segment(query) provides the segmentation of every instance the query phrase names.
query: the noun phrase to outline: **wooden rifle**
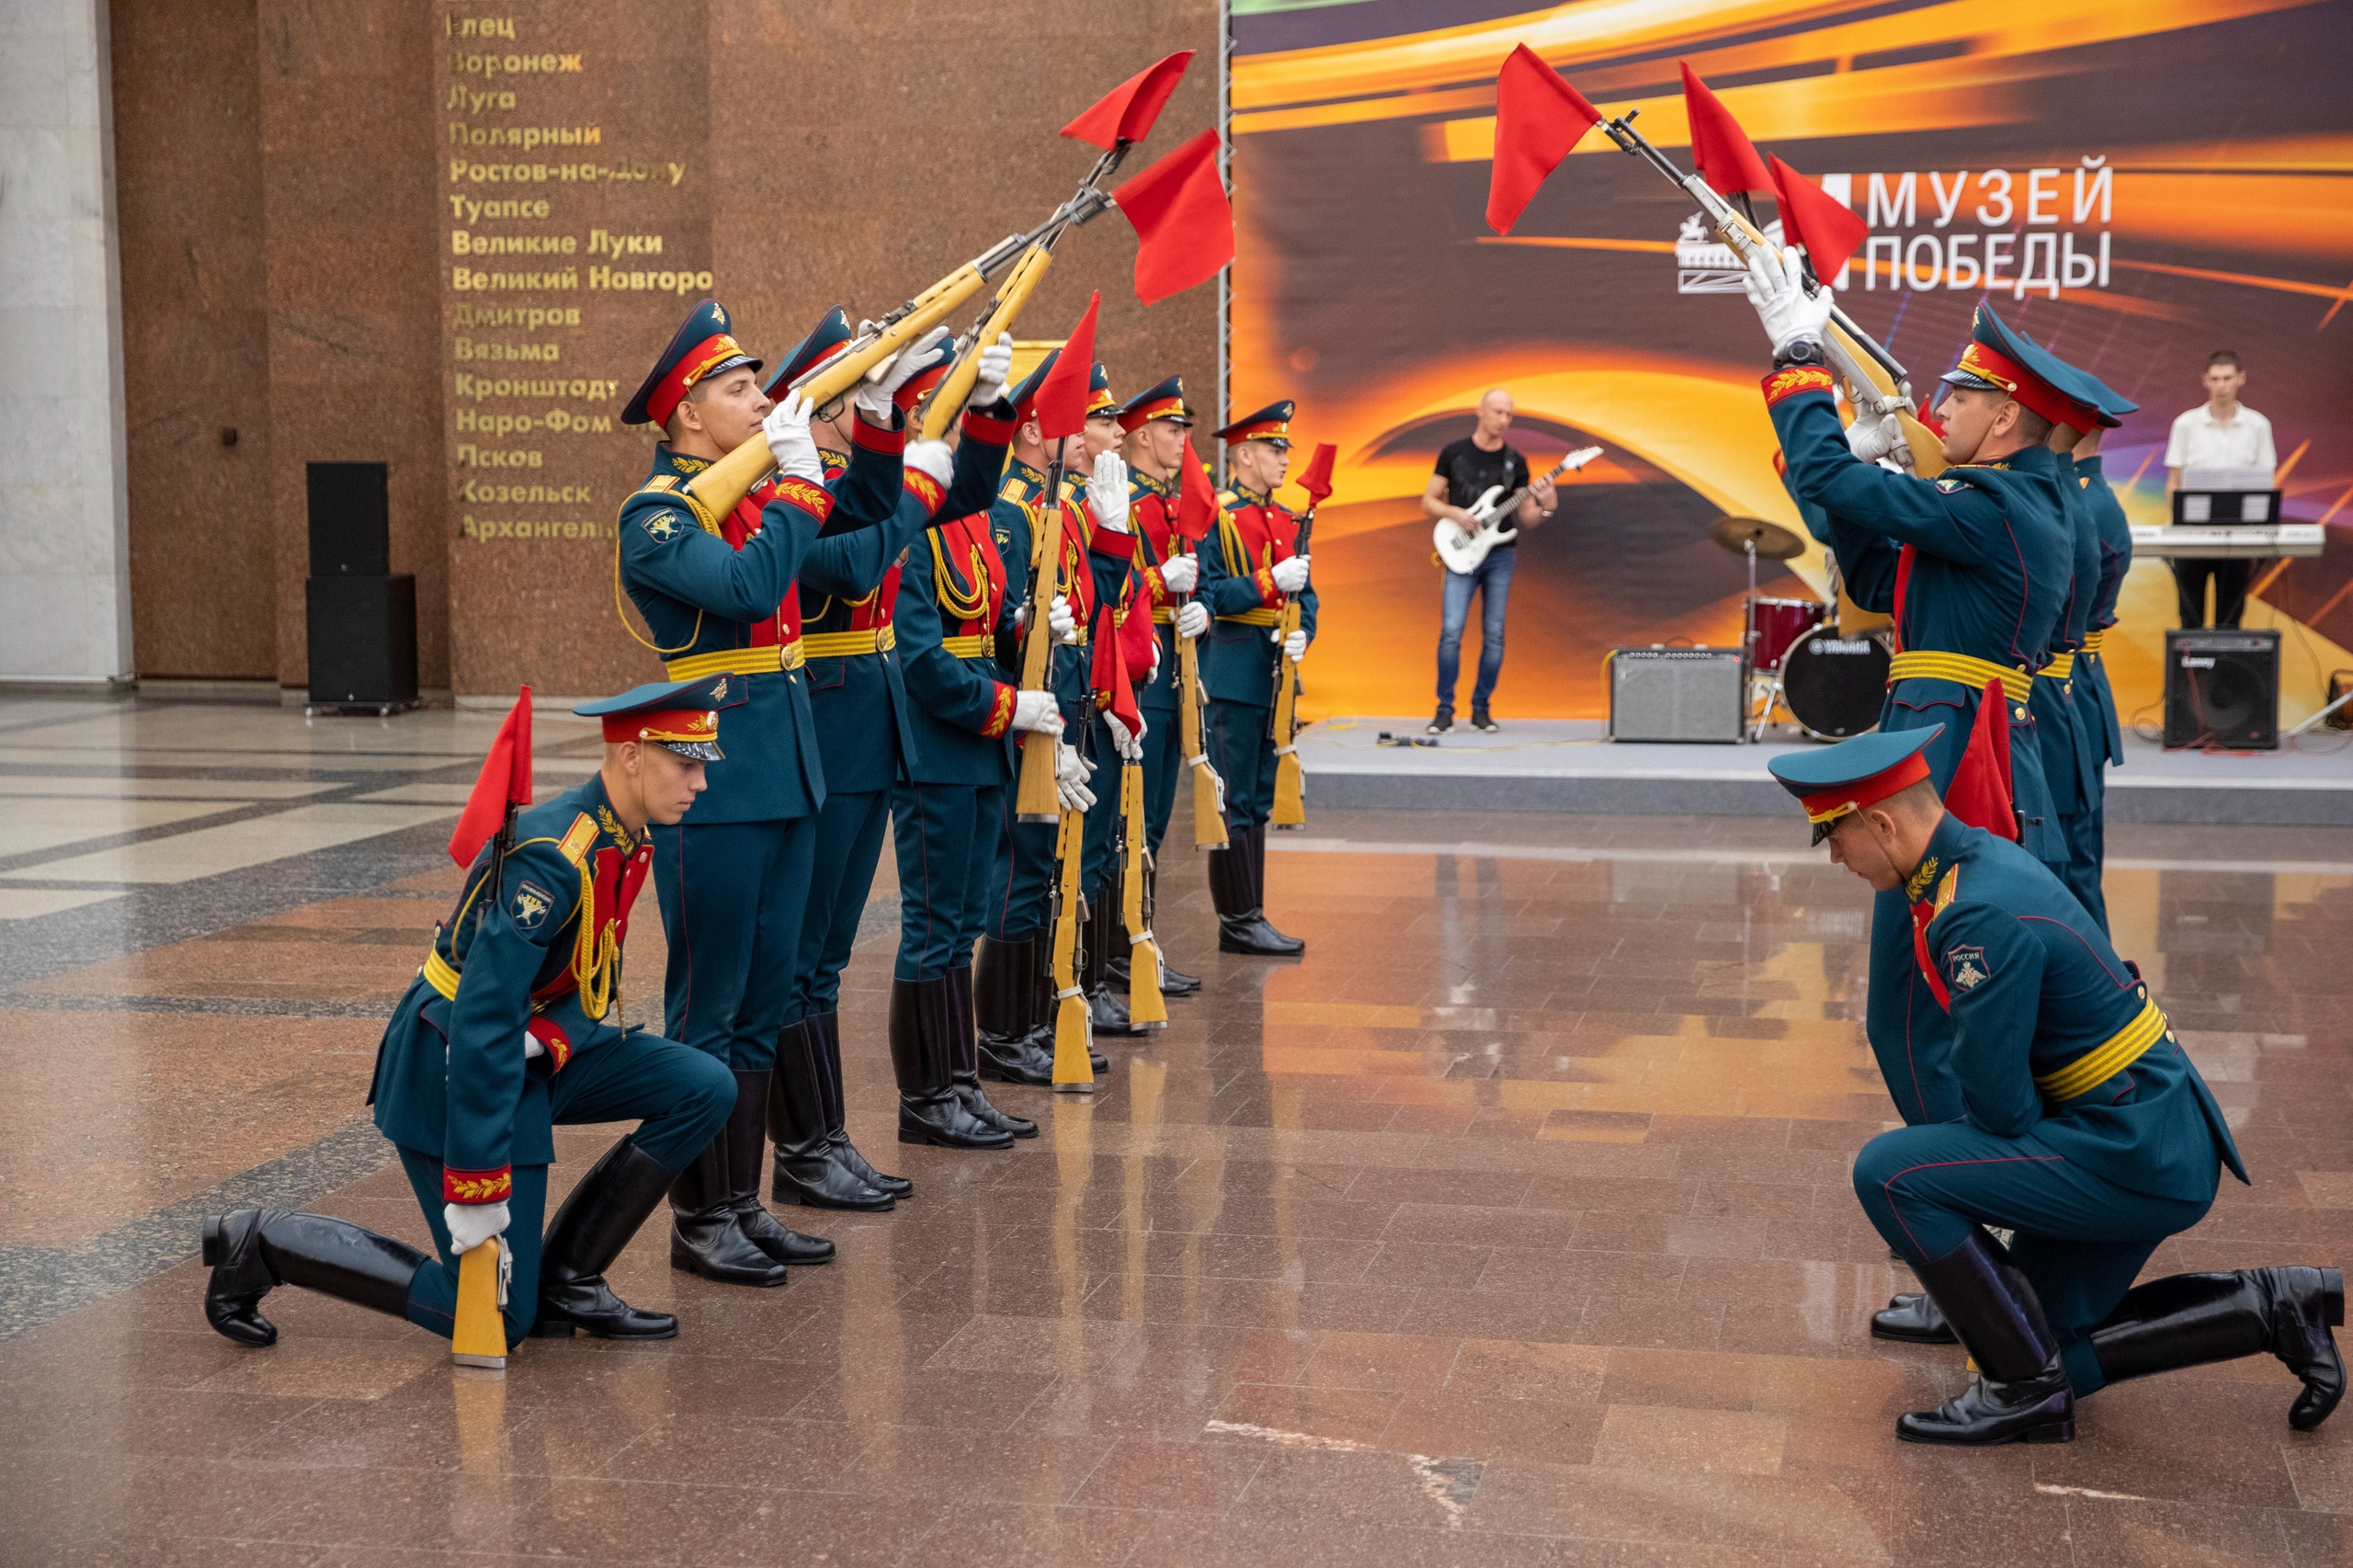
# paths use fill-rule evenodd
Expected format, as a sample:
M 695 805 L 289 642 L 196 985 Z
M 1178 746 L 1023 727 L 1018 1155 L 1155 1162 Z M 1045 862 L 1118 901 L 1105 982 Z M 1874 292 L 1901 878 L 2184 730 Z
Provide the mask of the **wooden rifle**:
M 1020 691 L 1041 692 L 1049 689 L 1054 640 L 1050 622 L 1051 601 L 1061 591 L 1060 574 L 1063 557 L 1063 441 L 1058 437 L 1048 467 L 1045 490 L 1032 542 L 1032 598 L 1026 624 Z M 1017 820 L 1032 822 L 1052 821 L 1060 812 L 1054 768 L 1058 736 L 1033 729 L 1024 736 L 1016 804 Z
M 1192 777 L 1194 829 L 1197 848 L 1224 847 L 1230 842 L 1225 820 L 1223 782 L 1209 760 L 1205 747 L 1204 695 L 1199 674 L 1197 640 L 1175 636 L 1180 698 L 1180 739 L 1184 757 Z M 1187 594 L 1179 605 L 1193 602 L 1193 594 Z M 1188 551 L 1198 562 L 1198 550 Z
M 1892 412 L 1897 414 L 1915 474 L 1932 478 L 1946 466 L 1939 439 L 1915 417 L 1905 369 L 1834 302 L 1824 335 L 1826 355 L 1841 378 L 1859 417 L 1877 419 Z M 1721 239 L 1743 263 L 1768 243 L 1756 227 L 1697 174 L 1687 174 L 1631 126 L 1640 110 L 1632 109 L 1602 122 L 1602 128 L 1620 150 L 1651 166 L 1696 199 Z M 1809 297 L 1818 294 L 1823 286 L 1808 260 L 1802 281 Z
M 1027 233 L 1008 236 L 885 314 L 839 352 L 790 383 L 790 388 L 818 408 L 855 388 L 889 358 L 946 320 L 981 292 L 991 278 L 1029 258 L 1035 247 L 1112 209 L 1114 201 L 1096 185 L 1124 154 L 1124 144 L 1100 158 L 1085 184 L 1045 222 Z M 762 432 L 699 472 L 680 492 L 702 526 L 716 532 L 719 521 L 776 465 Z M 1025 301 L 1044 267 L 1033 259 L 1019 301 Z M 969 393 L 976 364 L 965 372 L 961 396 Z
M 977 354 L 1010 329 L 1050 267 L 1055 244 L 1069 229 L 1087 222 L 1116 204 L 1100 187 L 1120 165 L 1133 143 L 1120 140 L 1111 151 L 1102 153 L 1076 194 L 1030 236 L 1009 274 L 960 349 L 959 357 L 931 396 L 920 421 L 923 438 L 942 440 L 977 382 Z
M 1051 962 L 1056 1005 L 1051 1085 L 1054 1092 L 1092 1094 L 1095 1081 L 1090 1054 L 1091 1019 L 1078 977 L 1084 901 L 1081 884 L 1084 858 L 1085 812 L 1063 808 L 1060 812 L 1056 843 L 1058 869 L 1051 945 Z M 1081 704 L 1080 727 L 1082 747 L 1091 725 L 1093 708 L 1091 689 Z
M 492 1238 L 459 1256 L 459 1280 L 450 1343 L 453 1364 L 503 1374 L 507 1352 L 503 1309 L 506 1300 L 512 1266 L 502 1238 Z M 514 846 L 518 804 L 510 798 L 506 803 L 501 826 L 494 837 L 484 883 L 474 894 L 480 908 L 477 927 L 503 900 L 503 867 Z
M 1279 647 L 1276 670 L 1277 688 L 1272 714 L 1272 730 L 1277 765 L 1274 796 L 1268 821 L 1272 827 L 1296 826 L 1304 824 L 1303 773 L 1296 753 L 1297 725 L 1295 708 L 1298 665 L 1288 655 L 1290 635 L 1302 629 L 1299 590 L 1286 593 L 1278 632 Z M 1293 555 L 1307 555 L 1316 508 L 1313 504 L 1299 527 Z
M 1121 841 L 1124 851 L 1121 898 L 1123 924 L 1131 948 L 1128 1008 L 1131 1023 L 1142 1028 L 1165 1028 L 1167 1015 L 1161 988 L 1159 956 L 1145 898 L 1147 880 L 1146 819 L 1143 770 L 1140 762 L 1122 759 L 1120 772 Z

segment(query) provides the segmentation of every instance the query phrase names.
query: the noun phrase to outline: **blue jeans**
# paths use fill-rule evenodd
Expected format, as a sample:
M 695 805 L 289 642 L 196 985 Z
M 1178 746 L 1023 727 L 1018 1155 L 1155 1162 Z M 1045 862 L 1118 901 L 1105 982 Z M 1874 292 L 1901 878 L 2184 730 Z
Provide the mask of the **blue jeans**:
M 1516 548 L 1495 549 L 1472 574 L 1445 574 L 1441 634 L 1438 648 L 1438 707 L 1450 712 L 1459 676 L 1461 640 L 1473 592 L 1482 598 L 1482 649 L 1472 701 L 1474 711 L 1487 709 L 1504 660 L 1506 611 L 1517 552 Z

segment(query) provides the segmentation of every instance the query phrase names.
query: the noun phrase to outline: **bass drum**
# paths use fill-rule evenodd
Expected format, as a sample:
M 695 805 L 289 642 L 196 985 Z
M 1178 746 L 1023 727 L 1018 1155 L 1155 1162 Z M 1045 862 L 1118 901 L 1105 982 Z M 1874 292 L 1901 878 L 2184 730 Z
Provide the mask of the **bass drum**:
M 1871 732 L 1878 726 L 1891 661 L 1891 653 L 1882 632 L 1843 638 L 1835 625 L 1823 625 L 1798 641 L 1786 654 L 1781 670 L 1782 699 L 1802 730 L 1816 740 L 1838 740 Z

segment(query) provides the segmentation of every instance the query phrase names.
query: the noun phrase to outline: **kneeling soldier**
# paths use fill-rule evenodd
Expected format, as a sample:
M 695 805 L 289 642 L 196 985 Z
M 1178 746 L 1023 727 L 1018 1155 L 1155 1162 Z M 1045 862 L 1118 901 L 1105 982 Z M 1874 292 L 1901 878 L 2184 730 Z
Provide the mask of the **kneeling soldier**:
M 2344 1368 L 2329 1329 L 2343 1323 L 2343 1276 L 2335 1268 L 2298 1267 L 2174 1276 L 2131 1286 L 2157 1245 L 2202 1220 L 2215 1198 L 2221 1165 L 2247 1179 L 2220 1109 L 2138 974 L 2051 869 L 2022 847 L 1949 816 L 1929 778 L 1935 727 L 1876 733 L 1770 764 L 1841 863 L 1882 893 L 1900 889 L 1912 906 L 1915 955 L 1930 991 L 1951 1016 L 1962 1119 L 1884 1132 L 1863 1148 L 1853 1169 L 1856 1190 L 1874 1225 L 1913 1268 L 1973 1358 L 1977 1381 L 1936 1410 L 1901 1415 L 1896 1434 L 1908 1442 L 1968 1445 L 2073 1440 L 2075 1400 L 2120 1380 L 2268 1351 L 2304 1382 L 2289 1415 L 2292 1427 L 2310 1431 L 2328 1416 L 2344 1392 Z M 1988 1230 L 2016 1233 L 2006 1248 Z
M 734 676 L 645 686 L 574 710 L 604 721 L 605 754 L 600 773 L 552 801 L 519 812 L 511 851 L 485 846 L 381 1040 L 371 1097 L 379 1128 L 395 1145 L 436 1242 L 438 1258 L 346 1221 L 301 1211 L 245 1209 L 206 1221 L 202 1257 L 213 1269 L 205 1300 L 206 1317 L 221 1334 L 254 1347 L 274 1344 L 277 1331 L 257 1307 L 278 1284 L 300 1285 L 450 1335 L 455 1319 L 460 1254 L 503 1234 L 513 1264 L 505 1306 L 506 1335 L 674 1338 L 676 1317 L 634 1309 L 613 1295 L 602 1277 L 677 1176 L 727 1119 L 736 1086 L 725 1064 L 697 1050 L 607 1019 L 618 990 L 628 915 L 652 858 L 645 828 L 676 824 L 704 787 L 704 763 L 718 759 L 717 712 Z M 541 1238 L 553 1125 L 640 1121 L 580 1178 Z

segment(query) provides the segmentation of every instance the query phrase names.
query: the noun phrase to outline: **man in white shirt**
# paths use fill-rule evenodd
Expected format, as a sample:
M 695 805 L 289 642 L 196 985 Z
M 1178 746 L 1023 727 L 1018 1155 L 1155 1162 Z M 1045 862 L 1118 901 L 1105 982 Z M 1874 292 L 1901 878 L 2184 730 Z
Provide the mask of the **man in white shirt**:
M 2278 460 L 2269 420 L 2237 401 L 2245 378 L 2237 354 L 2222 349 L 2211 355 L 2203 380 L 2209 401 L 2177 417 L 2172 426 L 2165 460 L 2168 505 L 2187 469 L 2228 468 L 2273 470 Z M 2215 627 L 2238 627 L 2254 562 L 2245 559 L 2200 560 L 2175 558 L 2170 562 L 2177 578 L 2180 625 L 2187 630 L 2203 626 L 2207 579 L 2214 583 Z

